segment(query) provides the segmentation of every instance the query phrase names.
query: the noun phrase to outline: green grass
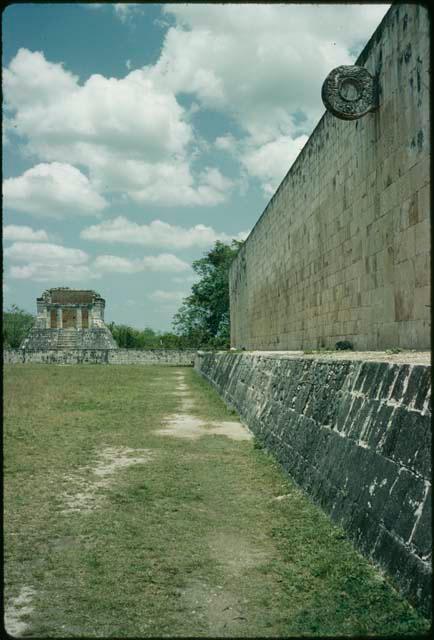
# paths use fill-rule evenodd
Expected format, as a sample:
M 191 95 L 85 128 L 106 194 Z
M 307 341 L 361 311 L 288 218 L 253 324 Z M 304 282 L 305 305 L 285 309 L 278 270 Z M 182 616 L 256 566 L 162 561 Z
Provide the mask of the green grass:
M 18 596 L 23 585 L 35 590 L 26 634 L 41 637 L 71 637 L 254 636 L 395 635 L 427 632 L 429 625 L 347 542 L 342 534 L 283 474 L 272 458 L 254 441 L 233 441 L 224 436 L 209 435 L 196 440 L 157 436 L 153 431 L 161 427 L 165 415 L 180 412 L 181 399 L 174 394 L 177 373 L 182 372 L 196 406 L 188 413 L 210 420 L 235 420 L 214 391 L 190 368 L 146 366 L 90 366 L 12 365 L 5 367 L 4 398 L 5 426 L 4 437 L 5 605 Z M 63 492 L 74 487 L 68 477 L 95 480 L 92 470 L 101 451 L 109 446 L 152 450 L 152 460 L 119 470 L 112 478 L 113 482 L 97 492 L 101 499 L 94 511 L 66 513 Z

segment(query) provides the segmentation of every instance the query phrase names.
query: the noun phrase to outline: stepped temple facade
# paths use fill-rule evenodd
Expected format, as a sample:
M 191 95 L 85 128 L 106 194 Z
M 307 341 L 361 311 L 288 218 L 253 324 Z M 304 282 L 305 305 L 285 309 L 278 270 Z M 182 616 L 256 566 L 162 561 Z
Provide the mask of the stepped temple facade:
M 73 289 L 63 287 L 49 289 L 44 292 L 41 297 L 37 299 L 37 318 L 29 334 L 19 347 L 27 351 L 55 350 L 96 349 L 118 349 L 111 333 L 104 322 L 105 300 L 96 292 L 92 290 Z

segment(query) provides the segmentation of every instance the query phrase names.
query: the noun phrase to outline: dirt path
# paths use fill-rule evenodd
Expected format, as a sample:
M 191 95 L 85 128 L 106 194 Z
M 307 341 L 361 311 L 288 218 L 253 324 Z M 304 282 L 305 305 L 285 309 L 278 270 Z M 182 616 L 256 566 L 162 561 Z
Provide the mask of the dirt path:
M 270 637 L 418 633 L 429 626 L 344 539 L 342 533 L 287 480 L 275 462 L 259 448 L 247 429 L 227 410 L 212 389 L 190 368 L 153 367 L 27 366 L 11 365 L 6 369 L 5 440 L 5 585 L 6 629 L 16 637 Z

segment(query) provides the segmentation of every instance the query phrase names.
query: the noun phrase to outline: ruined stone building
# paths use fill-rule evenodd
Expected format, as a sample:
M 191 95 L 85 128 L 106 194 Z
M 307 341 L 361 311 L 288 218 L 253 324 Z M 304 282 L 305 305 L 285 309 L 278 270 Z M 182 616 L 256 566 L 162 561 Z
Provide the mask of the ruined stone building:
M 105 301 L 99 294 L 92 290 L 71 289 L 67 287 L 47 289 L 37 301 L 37 318 L 28 336 L 22 343 L 20 348 L 29 351 L 39 351 L 55 349 L 65 350 L 82 349 L 116 349 L 117 347 L 111 333 L 104 322 Z

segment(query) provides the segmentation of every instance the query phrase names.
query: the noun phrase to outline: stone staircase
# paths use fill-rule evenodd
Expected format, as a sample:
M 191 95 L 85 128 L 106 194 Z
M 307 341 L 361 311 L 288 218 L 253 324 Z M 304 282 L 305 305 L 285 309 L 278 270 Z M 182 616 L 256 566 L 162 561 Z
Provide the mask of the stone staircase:
M 72 350 L 77 349 L 81 347 L 81 337 L 80 332 L 73 328 L 71 329 L 64 329 L 59 331 L 59 333 L 57 345 L 56 349 L 67 350 Z
M 86 350 L 98 350 L 117 349 L 118 347 L 107 327 L 103 325 L 103 328 L 79 329 L 72 328 L 62 329 L 44 329 L 33 327 L 28 336 L 22 342 L 20 349 L 27 351 L 36 351 L 59 350 L 63 351 Z

